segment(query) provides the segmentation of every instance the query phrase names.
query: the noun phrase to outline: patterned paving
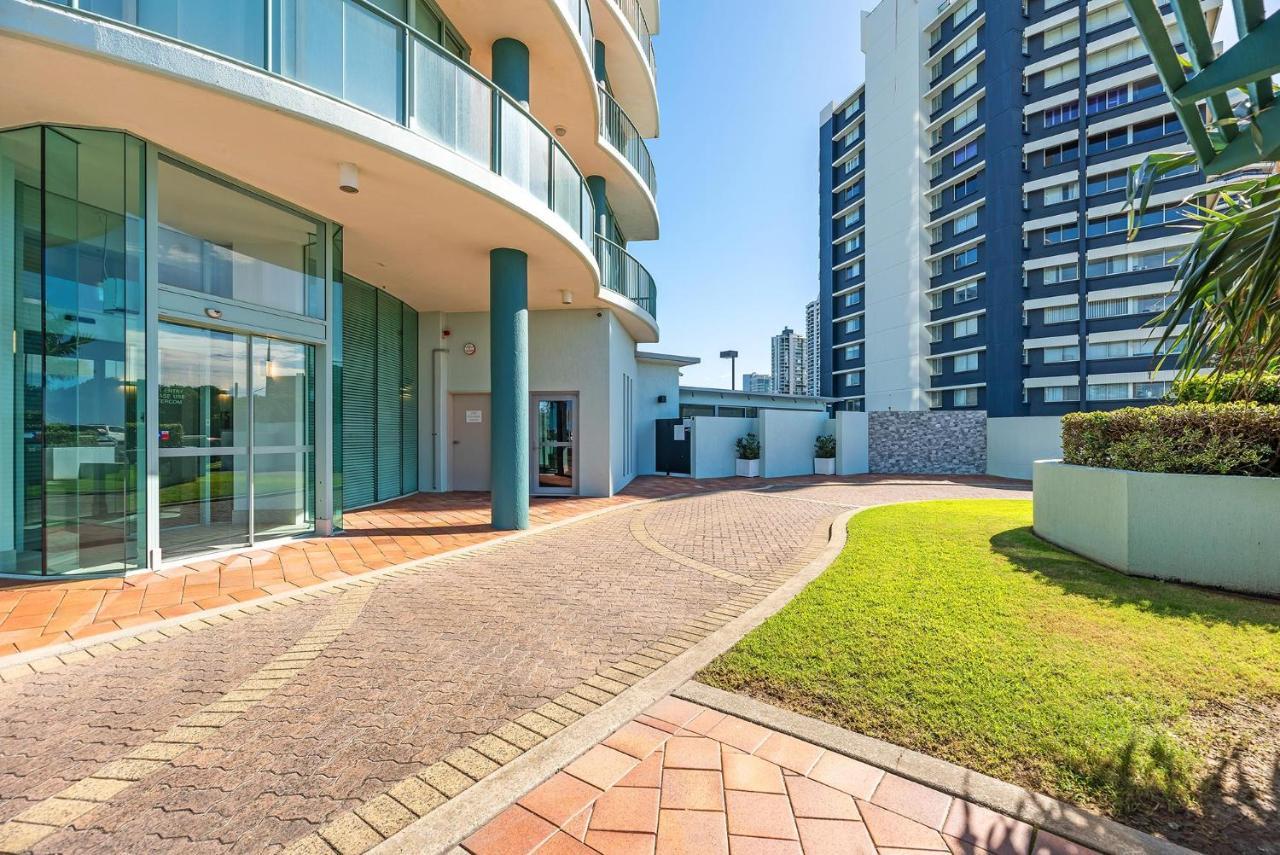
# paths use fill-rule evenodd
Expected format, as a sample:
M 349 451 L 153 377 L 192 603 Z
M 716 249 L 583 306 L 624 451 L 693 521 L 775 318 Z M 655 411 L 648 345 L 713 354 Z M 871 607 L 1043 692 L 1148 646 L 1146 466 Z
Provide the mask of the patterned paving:
M 275 850 L 363 852 L 671 659 L 759 600 L 816 554 L 815 540 L 844 507 L 907 497 L 1009 495 L 1010 484 L 858 479 L 827 488 L 810 481 L 761 495 L 726 485 L 701 485 L 694 496 L 629 507 L 417 567 L 341 582 L 342 590 L 298 595 L 295 605 L 247 606 L 239 620 L 201 622 L 200 632 L 144 633 L 145 643 L 105 645 L 62 657 L 59 666 L 0 686 L 0 851 L 66 852 Z M 750 585 L 691 568 L 727 564 Z M 643 483 L 625 501 L 670 487 Z M 659 550 L 633 535 L 637 517 Z
M 1086 855 L 1092 851 L 1019 821 L 768 728 L 668 696 L 524 796 L 464 842 L 461 849 L 472 855 L 593 855 L 644 853 L 648 855 L 921 855 L 928 853 L 1024 855 Z

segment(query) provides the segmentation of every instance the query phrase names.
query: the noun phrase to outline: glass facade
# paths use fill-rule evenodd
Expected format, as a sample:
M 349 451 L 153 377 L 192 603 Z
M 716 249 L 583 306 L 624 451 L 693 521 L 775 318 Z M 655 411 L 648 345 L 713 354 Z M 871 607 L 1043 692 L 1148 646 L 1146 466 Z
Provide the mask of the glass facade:
M 0 361 L 0 573 L 32 575 L 120 573 L 143 568 L 156 547 L 164 560 L 314 531 L 317 517 L 317 375 L 327 316 L 341 312 L 341 299 L 327 312 L 327 287 L 341 269 L 340 238 L 329 242 L 328 225 L 169 158 L 123 132 L 32 126 L 0 133 L 0 338 L 11 345 Z M 215 328 L 222 310 L 193 311 L 177 298 L 194 292 L 249 319 L 254 329 Z M 395 327 L 396 363 L 413 362 L 400 348 L 416 346 L 399 302 L 379 324 Z M 380 390 L 396 424 L 408 424 L 401 377 L 393 389 Z M 148 479 L 148 450 L 154 452 L 154 474 Z M 407 483 L 396 469 L 397 495 Z M 149 422 L 148 399 L 157 407 Z
M 0 522 L 0 572 L 65 574 L 132 570 L 144 564 L 145 503 L 138 500 L 142 466 L 140 436 L 146 395 L 140 394 L 145 373 L 144 248 L 145 149 L 141 142 L 122 133 L 61 128 L 29 128 L 0 134 L 0 294 L 0 335 L 13 343 L 0 378 L 0 423 L 9 464 L 0 471 L 0 487 L 13 503 Z

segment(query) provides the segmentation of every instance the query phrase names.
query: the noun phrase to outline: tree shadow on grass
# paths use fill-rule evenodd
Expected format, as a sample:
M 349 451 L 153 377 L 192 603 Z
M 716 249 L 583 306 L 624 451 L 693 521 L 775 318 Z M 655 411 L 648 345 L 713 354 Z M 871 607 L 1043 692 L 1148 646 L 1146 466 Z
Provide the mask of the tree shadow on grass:
M 1280 600 L 1231 593 L 1175 582 L 1129 576 L 1053 545 L 1039 538 L 1029 526 L 1002 531 L 989 539 L 992 548 L 1011 562 L 1018 571 L 1029 573 L 1069 594 L 1083 596 L 1107 605 L 1135 607 L 1154 615 L 1260 628 L 1271 633 L 1280 633 Z
M 1202 746 L 1202 759 L 1193 781 L 1188 781 L 1164 739 L 1130 739 L 1113 758 L 1096 761 L 1084 774 L 1094 783 L 1124 794 L 1116 818 L 1205 852 L 1239 852 L 1280 853 L 1280 705 L 1274 698 L 1248 701 L 1220 701 L 1191 711 L 1188 724 Z M 1003 531 L 990 538 L 991 547 L 1010 561 L 1015 569 L 1071 595 L 1082 596 L 1108 607 L 1134 607 L 1154 616 L 1260 629 L 1280 633 L 1280 602 L 1122 574 L 1043 541 L 1027 526 Z M 1198 806 L 1190 811 L 1168 796 L 1181 790 Z

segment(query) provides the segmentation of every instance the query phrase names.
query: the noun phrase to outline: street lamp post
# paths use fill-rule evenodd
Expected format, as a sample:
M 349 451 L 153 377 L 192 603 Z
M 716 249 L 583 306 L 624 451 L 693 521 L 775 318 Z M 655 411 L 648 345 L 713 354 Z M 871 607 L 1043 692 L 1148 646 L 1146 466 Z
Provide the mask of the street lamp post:
M 737 350 L 726 350 L 720 352 L 719 356 L 723 359 L 729 359 L 731 362 L 731 390 L 736 390 L 736 359 L 739 355 Z

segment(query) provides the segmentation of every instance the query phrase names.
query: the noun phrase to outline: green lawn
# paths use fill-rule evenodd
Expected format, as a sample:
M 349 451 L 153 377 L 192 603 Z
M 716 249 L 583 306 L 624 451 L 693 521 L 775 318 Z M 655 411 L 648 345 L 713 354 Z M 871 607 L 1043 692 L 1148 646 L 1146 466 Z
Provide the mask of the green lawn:
M 1280 702 L 1280 604 L 1130 578 L 1049 545 L 1032 535 L 1030 501 L 972 500 L 899 505 L 869 510 L 851 519 L 849 544 L 834 564 L 791 603 L 703 671 L 702 682 L 735 690 L 1121 817 L 1194 807 L 1209 771 L 1208 755 L 1222 753 L 1225 727 L 1199 725 L 1226 700 L 1241 709 Z

